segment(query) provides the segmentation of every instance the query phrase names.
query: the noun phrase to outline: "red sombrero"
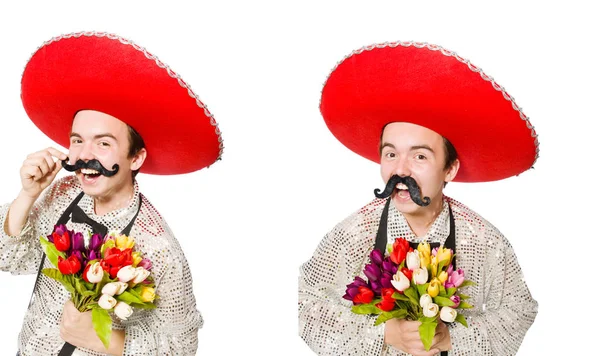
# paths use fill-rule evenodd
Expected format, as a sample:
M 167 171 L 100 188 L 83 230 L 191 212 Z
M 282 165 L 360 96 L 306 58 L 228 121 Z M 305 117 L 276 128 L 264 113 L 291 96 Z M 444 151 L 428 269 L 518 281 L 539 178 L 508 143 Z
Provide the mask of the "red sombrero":
M 384 126 L 391 122 L 409 122 L 426 127 L 446 137 L 455 147 L 462 165 L 454 181 L 471 182 L 495 181 L 516 175 L 532 167 L 537 159 L 539 150 L 537 135 L 528 118 L 501 86 L 468 61 L 441 47 L 424 43 L 396 42 L 370 46 L 353 52 L 338 64 L 325 83 L 322 93 L 320 109 L 327 125 L 336 138 L 351 150 L 368 159 L 379 162 L 379 140 Z
M 221 157 L 223 147 L 220 130 L 212 115 L 187 84 L 174 72 L 144 48 L 116 35 L 93 32 L 83 32 L 54 38 L 44 44 L 33 54 L 24 71 L 21 84 L 21 95 L 24 108 L 30 118 L 38 128 L 53 140 L 64 147 L 69 147 L 69 135 L 74 115 L 81 110 L 95 110 L 114 116 L 134 128 L 142 137 L 149 152 L 141 171 L 145 173 L 168 175 L 192 172 L 207 167 Z

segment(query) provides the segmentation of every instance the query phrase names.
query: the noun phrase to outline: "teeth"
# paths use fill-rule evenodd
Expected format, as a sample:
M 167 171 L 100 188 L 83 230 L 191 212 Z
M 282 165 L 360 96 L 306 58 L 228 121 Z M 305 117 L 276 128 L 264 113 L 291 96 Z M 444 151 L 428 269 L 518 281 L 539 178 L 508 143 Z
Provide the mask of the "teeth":
M 91 169 L 83 168 L 82 170 L 81 168 L 81 173 L 86 174 L 99 174 L 99 172 L 95 170 Z
M 396 185 L 396 188 L 402 190 L 408 190 L 408 187 L 405 185 L 401 183 L 400 183 Z

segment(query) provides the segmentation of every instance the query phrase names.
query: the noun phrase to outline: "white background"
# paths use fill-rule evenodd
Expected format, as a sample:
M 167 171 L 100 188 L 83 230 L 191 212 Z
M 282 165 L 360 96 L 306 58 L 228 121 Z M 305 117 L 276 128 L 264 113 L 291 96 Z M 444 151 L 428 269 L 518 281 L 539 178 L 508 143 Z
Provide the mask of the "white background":
M 329 133 L 317 109 L 321 87 L 332 67 L 352 50 L 371 43 L 398 40 L 416 40 L 439 44 L 474 62 L 506 88 L 533 122 L 541 140 L 541 156 L 534 170 L 504 181 L 481 184 L 450 184 L 445 192 L 474 209 L 498 227 L 513 244 L 532 293 L 539 303 L 539 313 L 520 350 L 521 355 L 593 354 L 597 351 L 593 333 L 597 307 L 591 288 L 597 288 L 596 262 L 598 199 L 597 167 L 598 163 L 598 85 L 599 73 L 596 35 L 600 31 L 594 11 L 575 2 L 537 5 L 504 1 L 495 5 L 456 1 L 433 6 L 369 2 L 204 1 L 194 6 L 143 1 L 133 5 L 114 2 L 21 2 L 17 5 L 0 4 L 0 149 L 2 160 L 0 203 L 10 203 L 20 189 L 18 170 L 26 155 L 53 144 L 27 118 L 19 98 L 21 73 L 31 53 L 43 42 L 59 34 L 89 30 L 115 32 L 147 48 L 182 76 L 207 104 L 219 123 L 225 140 L 224 160 L 201 172 L 176 177 L 139 176 L 140 188 L 166 218 L 186 252 L 193 274 L 197 302 L 206 322 L 199 334 L 199 355 L 268 354 L 312 355 L 297 335 L 297 278 L 299 265 L 310 257 L 325 232 L 371 199 L 373 189 L 382 185 L 378 167 L 347 150 Z M 12 355 L 34 281 L 33 276 L 12 276 L 4 272 L 0 276 L 0 344 L 4 353 Z

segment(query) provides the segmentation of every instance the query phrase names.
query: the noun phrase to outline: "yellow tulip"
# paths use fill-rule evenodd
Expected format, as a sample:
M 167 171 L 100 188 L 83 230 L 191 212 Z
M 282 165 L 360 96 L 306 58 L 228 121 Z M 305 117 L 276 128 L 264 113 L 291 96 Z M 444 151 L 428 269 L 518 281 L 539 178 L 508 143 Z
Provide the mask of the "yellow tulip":
M 450 260 L 452 256 L 452 252 L 449 248 L 440 247 L 437 253 L 436 258 L 436 259 L 439 265 L 440 263 L 444 266 L 448 266 L 450 264 Z
M 134 239 L 125 235 L 121 235 L 117 237 L 116 238 L 116 247 L 122 250 L 126 249 L 131 248 L 134 246 Z
M 420 258 L 420 267 L 425 269 L 429 266 L 431 262 L 431 258 L 429 254 L 429 256 L 424 255 L 422 252 L 419 252 Z
M 432 277 L 433 278 L 437 277 L 438 265 L 438 263 L 436 259 L 434 258 L 433 257 L 430 265 L 431 269 L 430 273 Z
M 143 302 L 153 302 L 156 296 L 155 297 L 155 292 L 154 288 L 142 286 L 140 295 Z
M 437 278 L 442 284 L 446 282 L 448 278 L 448 275 L 446 271 L 442 271 L 437 277 Z
M 141 253 L 139 252 L 133 252 L 132 255 L 133 266 L 135 267 L 139 266 L 138 265 L 142 260 Z
M 427 293 L 433 298 L 437 297 L 440 291 L 440 285 L 441 285 L 440 281 L 436 278 L 431 281 L 427 290 Z
M 422 242 L 418 245 L 417 250 L 425 256 L 428 257 L 430 257 L 431 253 L 431 249 L 429 243 L 425 242 Z

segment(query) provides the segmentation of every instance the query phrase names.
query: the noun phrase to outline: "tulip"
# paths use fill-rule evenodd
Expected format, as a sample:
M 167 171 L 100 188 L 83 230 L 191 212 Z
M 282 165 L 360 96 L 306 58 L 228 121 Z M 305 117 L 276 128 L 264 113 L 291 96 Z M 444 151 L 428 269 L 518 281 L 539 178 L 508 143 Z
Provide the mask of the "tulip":
M 383 311 L 390 311 L 394 309 L 396 301 L 395 300 L 392 296 L 395 291 L 393 288 L 382 288 L 382 300 L 381 302 L 376 304 L 375 306 Z
M 100 234 L 93 234 L 90 239 L 89 246 L 89 250 L 97 251 L 101 247 L 103 238 L 102 237 Z
M 118 271 L 117 276 L 120 282 L 128 282 L 132 280 L 136 275 L 136 268 L 132 266 L 124 266 Z
M 53 238 L 54 244 L 57 250 L 63 252 L 69 250 L 70 246 L 71 240 L 69 236 L 68 231 L 67 231 L 60 235 L 56 233 L 57 232 L 53 233 Z
M 443 284 L 447 281 L 448 277 L 448 273 L 446 271 L 442 271 L 437 277 L 439 281 Z
M 420 262 L 420 267 L 423 268 L 427 268 L 431 263 L 431 256 L 429 255 L 425 255 L 421 252 L 419 252 Z
M 133 248 L 134 244 L 135 244 L 134 239 L 125 235 L 121 235 L 115 238 L 116 247 L 120 249 L 121 250 L 129 249 Z
M 391 273 L 392 275 L 396 273 L 398 269 L 398 266 L 391 261 L 389 257 L 386 257 L 383 261 L 382 266 L 384 271 Z
M 437 262 L 443 266 L 448 266 L 450 263 L 452 256 L 452 250 L 447 248 L 441 247 L 438 251 L 436 257 Z
M 85 245 L 84 241 L 83 234 L 79 232 L 72 234 L 71 239 L 71 246 L 72 250 L 85 251 Z
M 433 302 L 431 297 L 429 294 L 425 294 L 421 296 L 420 301 L 420 306 L 424 309 L 425 309 L 427 305 L 431 304 Z
M 92 249 L 89 253 L 88 259 L 91 261 L 92 260 L 96 260 L 101 258 L 100 254 L 93 250 Z
M 431 263 L 431 276 L 433 277 L 437 277 L 438 263 L 436 259 L 434 258 L 432 258 Z
M 102 308 L 108 310 L 112 309 L 117 304 L 117 300 L 113 297 L 112 296 L 107 294 L 103 294 L 100 298 L 98 302 L 98 305 Z
M 410 287 L 410 281 L 402 271 L 398 271 L 393 277 L 392 281 L 391 282 L 394 288 L 399 291 L 402 292 L 408 288 Z
M 423 268 L 419 268 L 414 271 L 413 272 L 413 282 L 418 285 L 421 285 L 427 283 L 428 279 L 428 274 L 427 269 Z
M 370 258 L 371 262 L 378 266 L 381 266 L 383 262 L 383 255 L 381 251 L 377 249 L 374 249 L 370 254 Z
M 440 313 L 440 317 L 442 321 L 450 323 L 455 321 L 457 314 L 458 314 L 456 310 L 450 307 L 445 306 L 441 309 Z
M 95 262 L 89 265 L 91 265 L 88 270 L 86 266 L 87 271 L 86 276 L 88 282 L 93 283 L 98 283 L 103 280 L 104 271 L 101 266 L 99 262 Z
M 359 287 L 358 288 L 358 294 L 353 298 L 353 302 L 355 305 L 360 304 L 367 304 L 371 302 L 374 296 L 374 292 L 370 289 L 366 287 L 361 286 Z
M 73 256 L 77 258 L 80 262 L 81 265 L 85 265 L 84 262 L 84 258 L 82 254 L 79 250 L 73 250 L 71 254 L 71 256 Z
M 423 315 L 426 317 L 434 317 L 438 314 L 439 308 L 439 306 L 433 302 L 428 304 L 423 309 Z
M 141 300 L 144 302 L 153 302 L 155 298 L 155 292 L 154 288 L 148 287 L 142 287 L 141 290 L 140 294 L 141 296 Z
M 133 252 L 132 255 L 132 266 L 137 267 L 142 260 L 141 253 L 139 252 Z
M 410 245 L 409 245 L 408 241 L 402 238 L 397 238 L 394 243 L 393 246 L 392 252 L 390 255 L 391 260 L 395 263 L 399 265 L 405 260 L 406 256 L 410 249 Z
M 56 225 L 53 231 L 59 235 L 63 235 L 65 232 L 69 231 L 66 226 L 65 224 L 59 224 L 61 225 Z
M 133 311 L 133 310 L 127 303 L 119 301 L 114 308 L 114 313 L 122 320 L 126 320 L 132 315 Z
M 108 283 L 103 287 L 101 292 L 104 294 L 112 296 L 121 294 L 127 289 L 128 285 L 127 283 L 121 282 L 110 282 L 112 283 Z
M 465 279 L 464 276 L 464 271 L 461 269 L 456 270 L 458 271 L 454 271 L 449 275 L 448 279 L 444 285 L 447 289 L 452 287 L 457 288 L 463 283 Z
M 146 279 L 150 274 L 150 272 L 145 269 L 141 267 L 137 267 L 136 269 L 135 267 L 135 275 L 133 279 L 132 278 L 132 282 L 136 284 L 140 283 Z
M 382 276 L 379 281 L 383 289 L 384 288 L 393 288 L 393 286 L 391 283 L 392 277 L 393 279 L 393 274 L 392 274 L 388 272 L 383 272 Z
M 374 264 L 367 264 L 365 267 L 364 271 L 365 275 L 371 281 L 378 281 L 381 276 L 381 271 L 379 267 Z
M 408 253 L 406 259 L 406 266 L 409 270 L 413 271 L 418 268 L 420 267 L 420 262 L 419 251 L 415 250 Z
M 409 281 L 413 278 L 412 277 L 413 272 L 407 268 L 406 269 L 405 267 L 401 269 L 401 272 L 407 277 Z
M 137 265 L 140 267 L 142 267 L 146 269 L 147 270 L 151 270 L 152 266 L 152 262 L 148 259 L 142 259 L 142 261 Z
M 71 256 L 66 259 L 65 260 L 62 256 L 58 256 L 58 268 L 61 274 L 65 275 L 78 273 L 81 268 L 81 264 L 79 260 L 75 256 Z
M 428 289 L 427 288 L 427 293 L 433 298 L 434 298 L 439 295 L 440 289 L 440 284 L 439 280 L 435 279 L 433 279 L 430 283 Z
M 422 255 L 426 257 L 430 257 L 431 255 L 431 251 L 430 244 L 426 242 L 422 242 L 418 245 L 417 249 Z
M 461 296 L 455 295 L 448 298 L 455 304 L 451 307 L 456 308 L 460 305 L 460 297 Z
M 358 290 L 359 287 L 368 287 L 367 282 L 365 281 L 360 277 L 356 276 L 354 281 L 346 286 L 347 287 L 346 292 L 346 294 L 342 297 L 345 299 L 352 301 L 357 294 L 359 293 Z

